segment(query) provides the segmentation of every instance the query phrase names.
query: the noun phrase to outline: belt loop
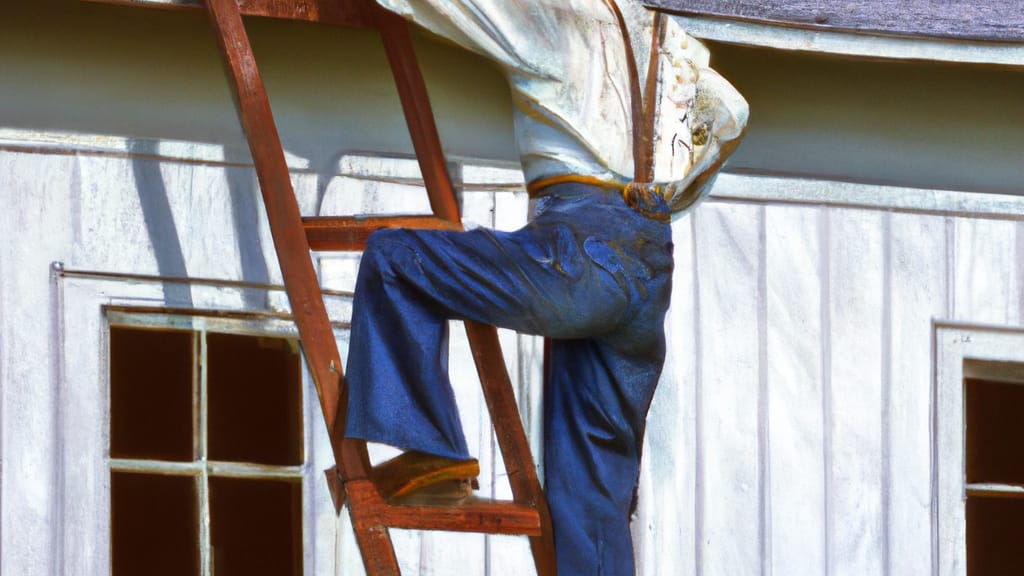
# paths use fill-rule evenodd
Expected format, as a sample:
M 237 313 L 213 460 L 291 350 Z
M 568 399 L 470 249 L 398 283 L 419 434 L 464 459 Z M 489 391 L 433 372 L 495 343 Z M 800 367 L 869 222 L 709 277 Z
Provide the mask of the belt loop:
M 640 182 L 631 182 L 622 188 L 621 194 L 626 205 L 648 218 L 663 223 L 669 223 L 671 219 L 671 213 L 661 194 L 659 186 Z

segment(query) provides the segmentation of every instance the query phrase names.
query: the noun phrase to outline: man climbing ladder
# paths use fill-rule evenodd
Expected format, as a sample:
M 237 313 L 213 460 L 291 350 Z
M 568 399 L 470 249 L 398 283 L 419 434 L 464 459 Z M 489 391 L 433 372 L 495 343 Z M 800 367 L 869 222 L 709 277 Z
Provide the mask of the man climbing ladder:
M 663 322 L 670 298 L 672 261 L 670 217 L 692 207 L 706 194 L 715 173 L 743 135 L 747 105 L 729 84 L 707 67 L 707 54 L 699 44 L 630 2 L 609 0 L 377 0 L 378 4 L 494 61 L 506 73 L 512 93 L 516 139 L 531 196 L 538 201 L 532 222 L 517 232 L 416 230 L 377 231 L 366 245 L 357 283 L 347 373 L 349 389 L 346 436 L 394 445 L 409 452 L 398 458 L 437 472 L 411 489 L 462 497 L 476 468 L 467 448 L 447 374 L 447 320 L 455 317 L 552 338 L 544 402 L 544 453 L 547 489 L 560 575 L 633 574 L 634 568 L 628 523 L 638 479 L 644 421 L 665 357 Z M 648 64 L 646 95 L 638 80 Z

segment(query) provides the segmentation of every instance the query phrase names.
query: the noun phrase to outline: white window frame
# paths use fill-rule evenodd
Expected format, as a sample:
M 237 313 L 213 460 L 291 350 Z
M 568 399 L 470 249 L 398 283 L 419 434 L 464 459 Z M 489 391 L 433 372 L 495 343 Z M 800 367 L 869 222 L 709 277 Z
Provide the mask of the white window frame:
M 298 338 L 297 330 L 286 311 L 271 309 L 255 311 L 242 309 L 241 290 L 264 290 L 271 307 L 284 300 L 281 288 L 225 282 L 188 281 L 197 309 L 164 309 L 164 283 L 163 279 L 55 270 L 61 400 L 58 417 L 62 438 L 60 454 L 64 518 L 61 523 L 63 573 L 100 575 L 111 573 L 110 474 L 133 463 L 109 458 L 109 326 L 141 326 L 292 338 Z M 303 463 L 285 474 L 289 477 L 302 476 L 303 575 L 323 574 L 334 559 L 334 535 L 321 529 L 325 523 L 335 524 L 337 518 L 322 472 L 334 463 L 311 377 L 303 363 L 302 421 Z M 347 326 L 336 318 L 347 317 L 336 312 L 345 308 L 344 298 L 328 297 L 328 306 L 341 347 L 347 344 Z M 201 532 L 200 557 L 208 552 Z M 210 574 L 204 564 L 202 575 Z
M 933 531 L 933 555 L 938 576 L 967 576 L 966 525 L 966 498 L 971 486 L 966 483 L 964 377 L 981 377 L 1002 380 L 1024 380 L 1024 330 L 1017 328 L 991 327 L 938 321 L 934 326 L 935 370 L 933 456 Z M 991 489 L 1016 491 L 1011 487 L 985 487 Z M 1020 365 L 1019 371 L 1013 366 L 1008 373 L 1006 363 Z M 989 363 L 1001 363 L 998 368 Z

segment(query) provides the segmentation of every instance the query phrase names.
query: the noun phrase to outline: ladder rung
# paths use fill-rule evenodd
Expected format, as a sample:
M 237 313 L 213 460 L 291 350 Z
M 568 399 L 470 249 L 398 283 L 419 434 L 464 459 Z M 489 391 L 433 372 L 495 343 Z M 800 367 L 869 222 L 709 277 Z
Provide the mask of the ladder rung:
M 508 501 L 474 499 L 463 503 L 436 505 L 387 505 L 383 511 L 383 524 L 394 528 L 488 533 L 493 534 L 538 536 L 542 533 L 538 511 L 533 507 Z
M 368 528 L 374 526 L 407 529 L 434 530 L 512 535 L 540 536 L 542 530 L 540 514 L 535 506 L 512 501 L 472 498 L 458 503 L 432 503 L 425 501 L 414 504 L 389 504 L 385 502 L 372 482 L 367 480 L 353 480 L 346 483 L 344 488 L 356 527 Z
M 382 228 L 411 228 L 461 230 L 461 225 L 430 215 L 418 216 L 330 217 L 311 217 L 303 218 L 303 225 L 310 248 L 315 251 L 357 251 L 362 249 L 371 233 Z

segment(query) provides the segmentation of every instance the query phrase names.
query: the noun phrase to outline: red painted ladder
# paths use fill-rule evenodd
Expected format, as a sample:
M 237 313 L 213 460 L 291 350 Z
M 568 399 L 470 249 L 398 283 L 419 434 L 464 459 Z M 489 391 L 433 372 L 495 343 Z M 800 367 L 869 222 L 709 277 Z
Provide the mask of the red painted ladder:
M 398 506 L 389 504 L 379 492 L 364 442 L 343 438 L 347 395 L 342 365 L 310 255 L 311 251 L 360 250 L 372 230 L 383 227 L 461 228 L 456 197 L 449 179 L 425 85 L 415 57 L 407 22 L 366 0 L 204 0 L 217 35 L 255 165 L 276 250 L 309 369 L 314 378 L 337 466 L 327 472 L 338 511 L 346 501 L 367 572 L 372 576 L 400 574 L 388 528 L 528 535 L 539 576 L 554 576 L 556 569 L 550 517 L 519 415 L 495 328 L 466 321 L 467 333 L 513 493 L 513 501 L 471 501 L 465 504 Z M 433 210 L 434 216 L 358 218 L 303 218 L 300 214 L 269 103 L 242 20 L 242 14 L 311 21 L 380 31 Z M 187 3 L 152 4 L 164 8 L 198 8 Z M 144 0 L 93 0 L 123 4 L 147 5 Z

